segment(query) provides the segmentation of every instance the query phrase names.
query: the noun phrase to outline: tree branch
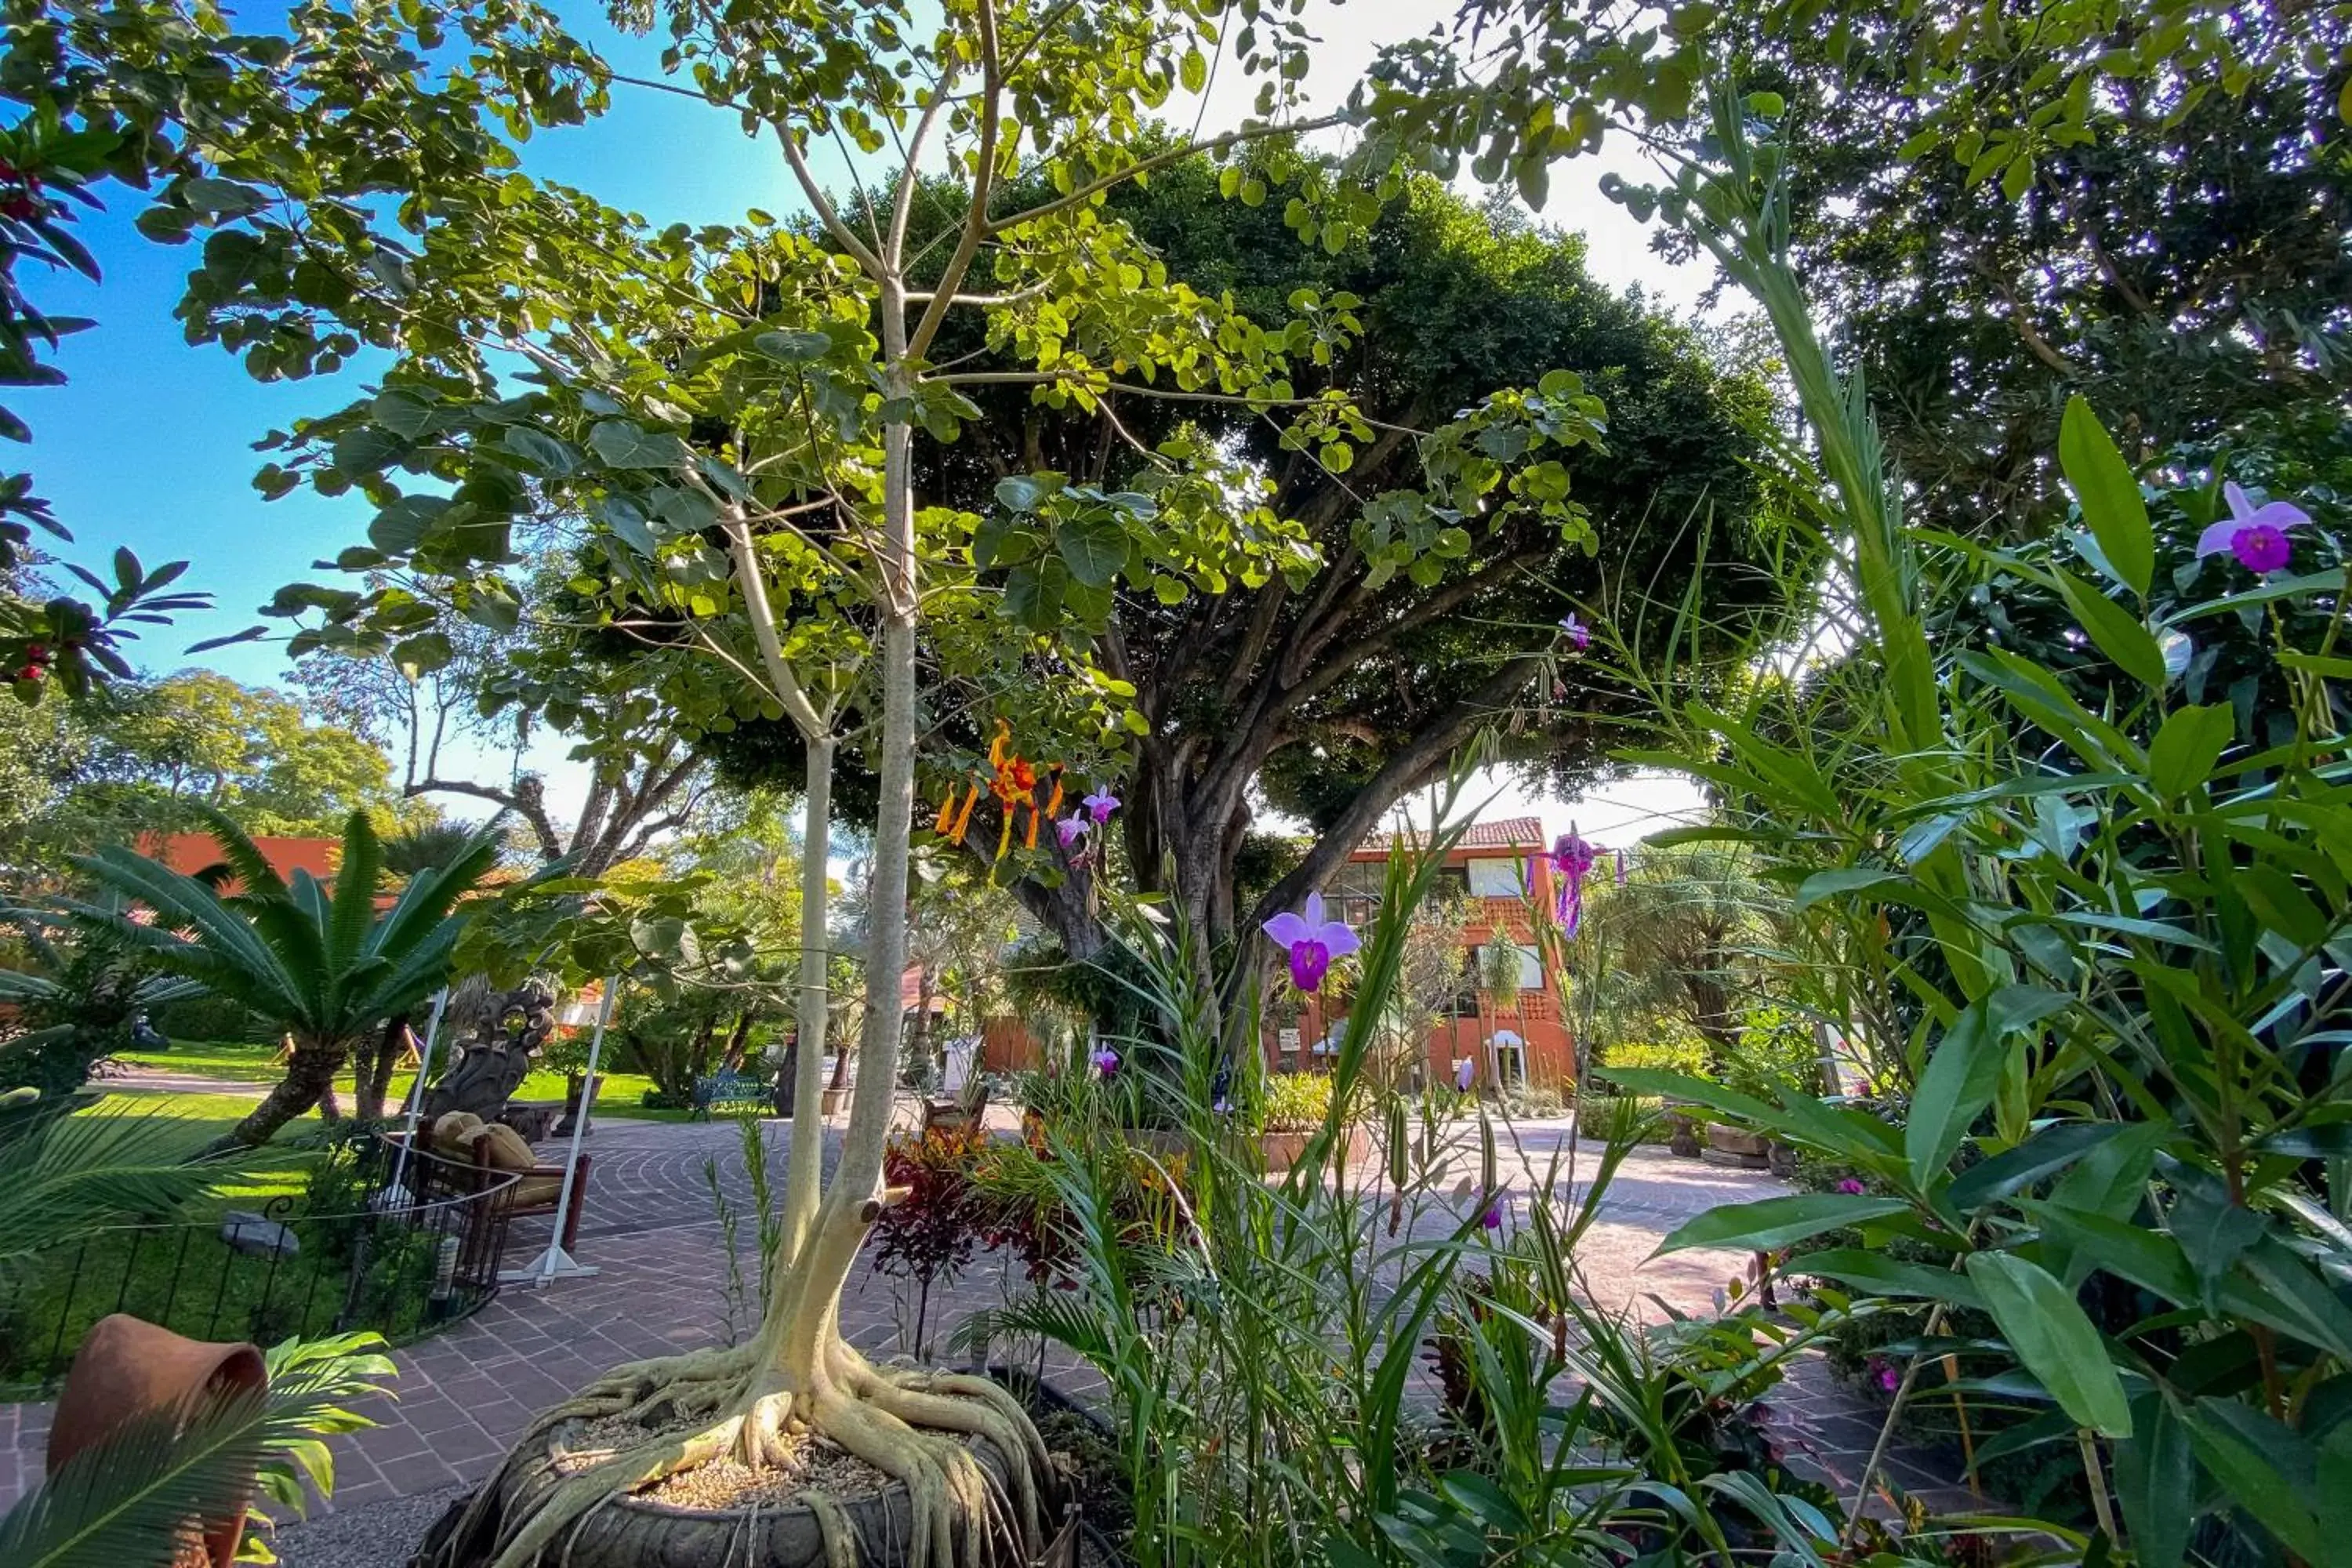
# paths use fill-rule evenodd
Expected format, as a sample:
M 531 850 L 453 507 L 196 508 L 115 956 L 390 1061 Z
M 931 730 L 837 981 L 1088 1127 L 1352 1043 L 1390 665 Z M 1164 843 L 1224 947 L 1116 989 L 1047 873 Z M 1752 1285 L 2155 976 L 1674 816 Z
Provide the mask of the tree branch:
M 908 356 L 920 359 L 936 335 L 974 257 L 990 233 L 985 212 L 993 189 L 999 126 L 1001 79 L 994 0 L 978 0 L 976 16 L 982 70 L 979 137 L 976 150 L 973 188 L 958 243 L 940 276 L 938 290 L 927 304 L 905 347 Z M 910 162 L 906 177 L 910 184 L 915 174 Z
M 1095 195 L 1195 155 L 1212 153 L 1252 141 L 1276 135 L 1303 135 L 1345 122 L 1345 114 L 1334 113 L 1301 122 L 1283 125 L 1248 126 L 1203 142 L 1188 142 L 1078 186 L 1069 194 L 987 224 L 988 234 L 1000 233 L 1054 215 L 1089 201 Z
M 1526 656 L 1505 662 L 1488 680 L 1459 701 L 1391 757 L 1359 791 L 1332 826 L 1320 835 L 1300 863 L 1264 895 L 1243 926 L 1250 930 L 1281 909 L 1293 907 L 1310 890 L 1319 889 L 1339 865 L 1363 841 L 1398 798 L 1430 776 L 1498 708 L 1523 689 L 1540 667 L 1540 658 Z

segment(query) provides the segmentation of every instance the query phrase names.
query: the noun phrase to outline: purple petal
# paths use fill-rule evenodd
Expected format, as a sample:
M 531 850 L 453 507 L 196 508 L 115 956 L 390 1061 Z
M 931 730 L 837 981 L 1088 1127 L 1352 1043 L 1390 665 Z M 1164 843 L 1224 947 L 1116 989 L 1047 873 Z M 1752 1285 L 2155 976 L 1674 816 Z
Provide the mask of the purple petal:
M 1322 943 L 1310 939 L 1297 942 L 1290 949 L 1289 962 L 1292 979 L 1298 989 L 1308 992 L 1317 992 L 1328 967 L 1330 954 Z
M 2242 524 L 2236 517 L 2220 521 L 2209 526 L 2200 534 L 2195 554 L 2200 559 L 2228 551 L 2233 537 Z
M 2254 511 L 2248 521 L 2256 524 L 2265 524 L 2284 531 L 2290 528 L 2309 525 L 2312 521 L 2308 515 L 2290 501 L 2272 500 Z
M 1314 937 L 1314 929 L 1301 915 L 1291 911 L 1283 911 L 1267 921 L 1263 928 L 1266 934 L 1281 946 L 1289 949 Z
M 1311 927 L 1322 927 L 1328 923 L 1323 897 L 1318 891 L 1309 891 L 1303 904 L 1304 920 Z
M 2252 520 L 2254 510 L 2249 497 L 2242 488 L 2234 481 L 2228 481 L 2223 488 L 2225 500 L 2231 512 L 2233 521 L 2241 524 Z
M 1342 921 L 1330 921 L 1317 929 L 1314 935 L 1333 957 L 1354 953 L 1360 948 L 1360 942 L 1356 932 Z

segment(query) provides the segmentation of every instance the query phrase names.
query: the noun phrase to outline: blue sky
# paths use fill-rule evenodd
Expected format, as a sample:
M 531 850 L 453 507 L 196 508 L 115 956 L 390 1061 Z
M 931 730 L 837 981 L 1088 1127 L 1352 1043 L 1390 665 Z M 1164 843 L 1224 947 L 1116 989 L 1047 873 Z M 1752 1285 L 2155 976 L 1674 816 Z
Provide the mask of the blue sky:
M 120 543 L 146 561 L 190 560 L 184 585 L 213 594 L 216 608 L 149 633 L 131 651 L 134 662 L 159 673 L 196 662 L 255 685 L 284 681 L 288 666 L 277 642 L 239 645 L 188 658 L 187 645 L 255 624 L 255 609 L 287 582 L 332 579 L 311 563 L 362 539 L 371 509 L 354 497 L 327 501 L 304 490 L 266 504 L 249 484 L 263 458 L 251 446 L 270 428 L 339 407 L 362 394 L 381 362 L 358 361 L 332 378 L 261 384 L 217 346 L 190 347 L 173 316 L 197 248 L 154 245 L 131 227 L 143 197 L 117 188 L 106 213 L 84 217 L 79 235 L 106 271 L 97 287 L 70 275 L 26 281 L 49 312 L 95 318 L 98 327 L 67 340 L 56 359 L 69 379 L 62 388 L 16 390 L 12 403 L 35 431 L 29 454 L 17 453 L 77 541 L 58 552 L 95 567 Z M 733 222 L 750 206 L 787 213 L 802 205 L 772 143 L 747 139 L 734 116 L 675 95 L 617 84 L 611 110 L 585 126 L 540 134 L 522 149 L 526 173 L 578 186 L 656 221 Z M 1547 219 L 1588 233 L 1594 275 L 1620 288 L 1638 283 L 1666 301 L 1687 309 L 1705 280 L 1692 269 L 1665 270 L 1646 250 L 1646 233 L 1594 190 L 1602 171 L 1642 172 L 1616 156 L 1559 170 Z M 1341 100 L 1381 44 L 1421 30 L 1453 8 L 1446 0 L 1310 0 L 1306 20 L 1323 36 L 1307 87 L 1318 106 Z M 623 71 L 658 76 L 657 43 L 615 34 L 600 5 L 558 3 L 557 10 Z M 1586 810 L 1638 835 L 1688 807 L 1687 792 L 1632 785 L 1609 792 L 1633 797 Z M 1212 132 L 1240 121 L 1255 85 L 1223 72 L 1200 119 Z M 529 759 L 548 773 L 559 811 L 582 782 L 555 748 Z M 1507 789 L 1495 812 L 1538 811 L 1557 831 L 1570 808 Z M 241 8 L 244 26 L 273 27 L 282 7 Z M 1201 105 L 1170 104 L 1170 118 L 1190 123 Z M 846 167 L 837 157 L 820 162 L 820 175 L 841 178 Z
M 115 544 L 127 544 L 147 563 L 189 559 L 188 585 L 214 593 L 218 608 L 145 637 L 134 659 L 154 670 L 180 667 L 187 644 L 253 624 L 253 611 L 282 584 L 318 575 L 311 563 L 362 538 L 370 509 L 352 497 L 331 502 L 302 491 L 266 505 L 249 483 L 262 458 L 251 443 L 299 416 L 325 413 L 358 395 L 382 361 L 359 361 L 333 377 L 262 384 L 218 346 L 190 347 L 173 315 L 198 247 L 157 246 L 131 227 L 144 196 L 117 187 L 104 214 L 85 216 L 79 233 L 105 270 L 102 281 L 26 279 L 52 313 L 94 317 L 100 326 L 66 340 L 56 361 L 69 378 L 64 387 L 18 392 L 11 402 L 34 427 L 28 460 L 42 492 L 77 539 L 58 552 L 95 566 Z M 746 139 L 734 117 L 677 96 L 621 86 L 611 111 L 585 126 L 539 134 L 522 151 L 528 173 L 580 186 L 657 221 L 734 221 L 750 205 L 786 211 L 796 206 L 773 145 Z M 226 647 L 195 659 L 250 683 L 283 679 L 285 659 L 275 643 Z M 656 75 L 656 43 L 618 36 L 601 22 L 601 6 L 577 22 L 623 68 Z

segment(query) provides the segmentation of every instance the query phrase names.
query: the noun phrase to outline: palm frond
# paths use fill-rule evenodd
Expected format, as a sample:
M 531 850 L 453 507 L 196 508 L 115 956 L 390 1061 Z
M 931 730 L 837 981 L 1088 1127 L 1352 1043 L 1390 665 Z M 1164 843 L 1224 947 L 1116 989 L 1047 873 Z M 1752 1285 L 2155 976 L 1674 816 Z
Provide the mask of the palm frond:
M 284 882 L 252 839 L 233 819 L 214 805 L 199 802 L 193 806 L 223 855 L 222 858 L 246 894 L 258 898 L 282 898 L 286 891 Z
M 394 1370 L 373 1335 L 273 1351 L 270 1386 L 191 1415 L 185 1408 L 149 1411 L 131 1416 L 109 1437 L 77 1455 L 0 1521 L 0 1560 L 16 1568 L 81 1568 L 96 1563 L 113 1568 L 169 1568 L 195 1534 L 197 1519 L 218 1513 L 257 1486 L 277 1501 L 300 1506 L 299 1477 L 330 1490 L 333 1479 L 321 1436 L 370 1424 L 343 1407 L 348 1401 L 375 1391 Z
M 383 847 L 364 811 L 353 811 L 343 833 L 341 858 L 336 875 L 331 917 L 328 928 L 327 948 L 339 963 L 349 962 L 359 952 L 374 921 L 374 900 L 383 871 Z
M 76 864 L 83 872 L 147 905 L 157 916 L 154 926 L 141 926 L 125 921 L 126 934 L 155 952 L 165 965 L 177 968 L 183 950 L 192 946 L 207 947 L 290 995 L 295 989 L 283 963 L 248 921 L 228 907 L 213 889 L 155 861 L 111 845 L 90 857 L 78 858 Z M 182 928 L 196 933 L 194 942 L 175 935 Z
M 113 1112 L 104 1109 L 81 1114 L 43 1118 L 33 1125 L 0 1134 L 0 1264 L 63 1244 L 96 1224 L 170 1213 L 184 1202 L 224 1183 L 283 1162 L 242 1149 L 217 1155 L 208 1152 L 209 1135 L 203 1123 L 153 1112 Z

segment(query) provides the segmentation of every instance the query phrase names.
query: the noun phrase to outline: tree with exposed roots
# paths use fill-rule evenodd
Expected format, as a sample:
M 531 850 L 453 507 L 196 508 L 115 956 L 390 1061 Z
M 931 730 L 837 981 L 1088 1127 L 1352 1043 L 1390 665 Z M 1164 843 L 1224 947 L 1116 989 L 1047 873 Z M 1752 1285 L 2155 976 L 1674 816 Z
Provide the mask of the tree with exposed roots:
M 819 1075 L 828 1014 L 825 881 L 835 758 L 846 747 L 877 782 L 863 984 L 888 998 L 906 963 L 909 852 L 919 836 L 992 845 L 1008 878 L 1084 852 L 1052 828 L 1063 786 L 1111 778 L 1150 722 L 1093 652 L 1117 604 L 1308 581 L 1321 559 L 1263 465 L 1194 429 L 1129 440 L 1142 464 L 1117 490 L 1043 468 L 1005 475 L 978 507 L 917 495 L 914 432 L 948 443 L 979 413 L 970 388 L 1019 388 L 1048 409 L 1150 401 L 1243 407 L 1277 426 L 1285 449 L 1341 474 L 1377 433 L 1345 391 L 1292 368 L 1343 362 L 1360 328 L 1346 296 L 1314 300 L 1277 331 L 1182 283 L 1106 204 L 1109 194 L 1188 157 L 1250 158 L 1234 195 L 1262 201 L 1268 174 L 1291 182 L 1302 237 L 1341 247 L 1405 185 L 1398 168 L 1350 182 L 1288 153 L 1308 38 L 1281 7 L 1107 0 L 951 0 L 935 16 L 890 0 L 650 5 L 623 19 L 667 33 L 661 79 L 625 77 L 525 0 L 462 0 L 447 5 L 297 10 L 291 43 L 244 37 L 211 112 L 145 100 L 152 79 L 119 62 L 127 19 L 69 24 L 62 41 L 103 100 L 186 138 L 205 174 L 163 188 L 140 227 L 162 240 L 206 236 L 182 317 L 266 376 L 330 369 L 365 344 L 393 359 L 371 396 L 268 438 L 263 494 L 359 492 L 376 508 L 366 539 L 334 560 L 351 578 L 282 589 L 268 613 L 296 624 L 294 647 L 383 655 L 418 674 L 448 658 L 447 612 L 506 636 L 530 616 L 625 640 L 662 668 L 659 691 L 688 740 L 759 718 L 790 721 L 806 744 L 795 1114 L 762 1326 L 748 1343 L 620 1367 L 531 1424 L 498 1475 L 430 1543 L 429 1562 L 519 1568 L 548 1553 L 572 1563 L 846 1560 L 857 1547 L 922 1565 L 1034 1552 L 1047 1514 L 1043 1444 L 1016 1401 L 986 1379 L 875 1366 L 839 1333 L 840 1293 L 877 1214 L 903 1020 L 890 1005 L 865 1009 L 857 1089 L 835 1170 L 824 1179 Z M 808 208 L 804 219 L 667 229 L 517 170 L 511 137 L 532 125 L 576 121 L 627 89 L 698 97 L 773 142 Z M 1476 548 L 1537 519 L 1573 538 L 1587 527 L 1559 455 L 1600 442 L 1601 405 L 1572 374 L 1480 397 L 1447 426 L 1397 435 L 1416 450 L 1419 487 L 1383 481 L 1398 568 Z M 771 1467 L 824 1437 L 899 1483 L 876 1499 L 698 1517 L 634 1505 L 628 1495 L 724 1455 Z M 1176 91 L 1203 88 L 1213 64 L 1264 82 L 1255 121 L 1206 140 L 1145 136 L 1147 116 Z M 983 742 L 918 788 L 919 747 L 945 680 L 984 702 Z M 965 314 L 983 324 L 985 357 L 941 348 L 943 326 Z M 557 591 L 535 591 L 528 563 L 555 551 L 572 564 Z M 845 195 L 811 161 L 845 155 Z M 167 34 L 169 7 L 131 10 Z

